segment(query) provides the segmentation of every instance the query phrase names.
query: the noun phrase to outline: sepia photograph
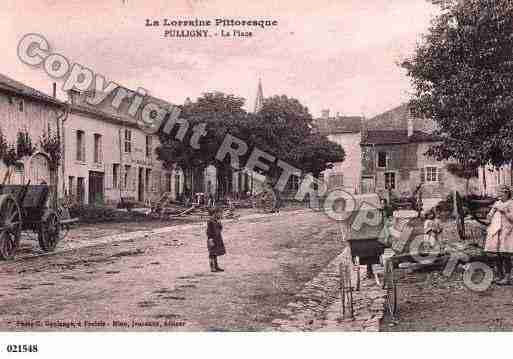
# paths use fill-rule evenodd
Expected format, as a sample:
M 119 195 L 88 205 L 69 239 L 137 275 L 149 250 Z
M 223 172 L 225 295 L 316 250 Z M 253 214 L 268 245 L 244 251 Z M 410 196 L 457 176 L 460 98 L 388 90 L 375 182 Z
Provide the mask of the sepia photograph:
M 0 46 L 3 56 L 0 73 L 0 354 L 41 353 L 44 340 L 1 340 L 3 335 L 77 334 L 79 340 L 122 332 L 127 343 L 135 332 L 152 336 L 165 333 L 169 341 L 182 333 L 215 333 L 221 339 L 236 333 L 316 335 L 336 341 L 349 333 L 364 335 L 381 332 L 408 333 L 492 333 L 513 331 L 513 2 L 506 0 L 374 0 L 262 1 L 209 0 L 4 0 L 0 9 Z

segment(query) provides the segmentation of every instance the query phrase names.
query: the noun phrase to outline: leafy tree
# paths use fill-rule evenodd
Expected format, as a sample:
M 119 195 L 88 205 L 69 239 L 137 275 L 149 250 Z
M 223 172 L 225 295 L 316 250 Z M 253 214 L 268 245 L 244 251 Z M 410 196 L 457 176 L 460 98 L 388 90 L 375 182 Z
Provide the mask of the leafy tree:
M 326 169 L 332 167 L 334 162 L 343 162 L 345 155 L 342 147 L 330 141 L 324 136 L 312 132 L 312 117 L 307 108 L 296 99 L 282 95 L 265 99 L 261 111 L 249 117 L 245 123 L 247 134 L 241 133 L 242 138 L 246 139 L 252 146 L 264 151 L 287 163 L 301 170 L 305 173 L 312 173 L 317 176 Z M 272 182 L 278 179 L 282 170 L 275 162 L 265 174 L 270 177 Z
M 470 170 L 478 166 L 488 164 L 499 166 L 510 161 L 513 156 L 513 123 L 511 115 L 513 107 L 513 4 L 510 0 L 431 0 L 442 7 L 441 14 L 434 19 L 428 33 L 417 47 L 412 57 L 403 62 L 403 66 L 411 78 L 415 91 L 411 105 L 413 112 L 416 116 L 433 119 L 439 126 L 437 133 L 443 140 L 440 144 L 432 146 L 428 153 L 440 160 L 449 159 L 455 160 Z
M 183 140 L 178 140 L 176 136 L 181 127 L 176 126 L 171 133 L 159 132 L 162 145 L 157 150 L 157 154 L 164 162 L 167 167 L 177 165 L 181 167 L 189 179 L 193 169 L 202 169 L 213 163 L 217 166 L 221 186 L 227 183 L 227 178 L 231 173 L 229 166 L 229 159 L 221 163 L 214 158 L 226 135 L 232 132 L 238 128 L 238 123 L 245 118 L 246 112 L 242 107 L 245 102 L 243 98 L 218 92 L 206 93 L 195 102 L 189 102 L 182 106 L 180 118 L 187 120 L 189 127 Z M 199 148 L 191 147 L 191 140 L 194 135 L 194 127 L 200 125 L 205 126 L 205 135 L 199 138 Z
M 275 96 L 264 100 L 262 109 L 256 114 L 249 114 L 243 109 L 244 99 L 234 96 L 218 92 L 205 94 L 196 101 L 185 104 L 180 117 L 187 120 L 189 124 L 189 131 L 182 141 L 176 139 L 178 127 L 169 134 L 160 132 L 161 145 L 157 150 L 160 159 L 164 160 L 168 167 L 176 164 L 186 170 L 205 167 L 211 164 L 217 165 L 218 179 L 222 192 L 226 191 L 226 184 L 232 172 L 228 155 L 221 163 L 214 157 L 228 133 L 247 143 L 248 152 L 240 158 L 242 168 L 255 148 L 266 152 L 306 173 L 318 175 L 324 170 L 331 167 L 333 162 L 344 161 L 344 151 L 340 146 L 329 141 L 326 137 L 312 132 L 312 118 L 308 110 L 298 100 L 284 96 Z M 201 137 L 198 150 L 189 144 L 194 132 L 190 129 L 203 123 L 207 134 Z M 262 172 L 273 181 L 277 180 L 283 170 L 275 163 L 270 164 L 270 169 Z

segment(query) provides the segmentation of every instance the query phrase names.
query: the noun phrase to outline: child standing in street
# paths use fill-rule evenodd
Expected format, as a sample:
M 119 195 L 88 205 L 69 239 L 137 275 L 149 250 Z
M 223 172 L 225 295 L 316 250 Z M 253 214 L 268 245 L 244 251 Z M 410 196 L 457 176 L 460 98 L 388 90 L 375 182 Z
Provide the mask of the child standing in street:
M 381 205 L 380 210 L 382 214 L 383 226 L 383 231 L 385 238 L 385 245 L 389 246 L 392 244 L 390 230 L 391 225 L 392 227 L 393 212 L 393 208 L 390 206 L 385 198 L 383 198 L 379 201 Z
M 441 234 L 443 230 L 441 223 L 439 219 L 436 211 L 432 209 L 426 215 L 426 220 L 424 223 L 424 227 L 425 241 L 432 247 L 436 246 L 439 242 L 441 238 Z
M 224 243 L 222 237 L 222 226 L 221 221 L 222 213 L 220 208 L 210 208 L 209 211 L 209 219 L 207 225 L 207 246 L 209 254 L 209 260 L 211 272 L 220 272 L 224 271 L 218 264 L 217 257 L 226 254 Z

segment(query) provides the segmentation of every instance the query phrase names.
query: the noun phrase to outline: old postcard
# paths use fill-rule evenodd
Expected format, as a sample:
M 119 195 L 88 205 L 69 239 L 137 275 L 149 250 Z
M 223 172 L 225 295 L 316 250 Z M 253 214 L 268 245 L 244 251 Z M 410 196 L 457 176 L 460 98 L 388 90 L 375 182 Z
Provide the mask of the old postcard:
M 5 333 L 216 332 L 488 332 L 513 330 L 512 300 L 513 212 L 511 159 L 513 155 L 513 4 L 506 0 L 358 0 L 278 1 L 192 0 L 26 1 L 4 0 L 1 8 L 0 131 L 0 330 Z M 37 343 L 29 341 L 4 343 L 1 353 L 38 352 Z

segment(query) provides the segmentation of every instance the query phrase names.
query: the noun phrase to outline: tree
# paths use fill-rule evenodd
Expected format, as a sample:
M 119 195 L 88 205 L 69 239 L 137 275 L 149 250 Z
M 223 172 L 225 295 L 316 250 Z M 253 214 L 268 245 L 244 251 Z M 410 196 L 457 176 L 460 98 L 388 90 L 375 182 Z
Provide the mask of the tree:
M 199 140 L 199 148 L 194 148 L 189 144 L 194 132 L 189 130 L 183 140 L 176 140 L 178 127 L 168 134 L 160 132 L 161 145 L 157 150 L 159 157 L 169 167 L 177 164 L 183 169 L 203 168 L 211 164 L 216 165 L 221 193 L 226 193 L 228 178 L 233 174 L 229 156 L 220 161 L 215 156 L 228 133 L 245 142 L 248 148 L 247 153 L 239 158 L 242 169 L 254 149 L 264 151 L 282 161 L 297 168 L 305 173 L 313 173 L 318 176 L 324 169 L 331 168 L 333 162 L 340 162 L 344 160 L 344 151 L 340 146 L 329 141 L 326 137 L 312 132 L 312 118 L 307 108 L 297 100 L 286 96 L 275 96 L 264 100 L 262 109 L 256 114 L 249 114 L 243 109 L 244 99 L 234 96 L 217 92 L 205 94 L 196 101 L 185 104 L 182 108 L 181 118 L 186 119 L 190 129 L 203 124 L 207 133 Z M 269 164 L 269 170 L 260 172 L 273 182 L 278 179 L 282 171 L 277 161 Z
M 16 143 L 14 144 L 8 142 L 0 129 L 0 158 L 7 168 L 7 170 L 4 176 L 2 183 L 9 183 L 14 170 L 23 167 L 23 162 L 21 161 L 23 157 L 30 156 L 34 153 L 36 149 L 33 145 L 27 129 L 18 130 L 16 137 Z
M 402 63 L 412 81 L 415 91 L 411 104 L 413 114 L 418 117 L 433 119 L 439 126 L 436 134 L 442 138 L 441 143 L 431 147 L 427 154 L 441 160 L 452 159 L 469 169 L 489 164 L 499 166 L 511 161 L 513 154 L 513 120 L 511 116 L 513 107 L 513 4 L 510 0 L 431 0 L 441 6 L 442 12 L 433 21 L 428 33 L 417 47 L 412 57 Z
M 345 157 L 344 151 L 340 145 L 330 141 L 325 136 L 312 132 L 313 124 L 312 117 L 307 108 L 296 99 L 282 95 L 269 98 L 264 100 L 262 108 L 260 112 L 252 116 L 245 122 L 247 135 L 241 134 L 251 145 L 270 154 L 305 173 L 312 173 L 317 176 L 326 169 L 332 167 L 334 162 L 342 162 Z M 275 162 L 265 173 L 273 182 L 277 180 L 282 170 Z
M 162 145 L 157 148 L 157 154 L 168 168 L 177 165 L 182 168 L 190 181 L 193 169 L 200 170 L 210 165 L 215 164 L 218 170 L 218 178 L 222 187 L 227 183 L 227 176 L 231 175 L 228 157 L 224 162 L 217 161 L 215 157 L 226 135 L 237 131 L 239 122 L 245 118 L 246 112 L 242 107 L 246 101 L 242 98 L 218 92 L 204 94 L 194 102 L 189 102 L 182 106 L 180 118 L 187 120 L 189 126 L 185 136 L 182 140 L 175 138 L 180 128 L 176 125 L 171 133 L 158 132 Z M 191 140 L 194 133 L 194 126 L 204 126 L 205 134 L 199 138 L 199 148 L 191 147 Z

